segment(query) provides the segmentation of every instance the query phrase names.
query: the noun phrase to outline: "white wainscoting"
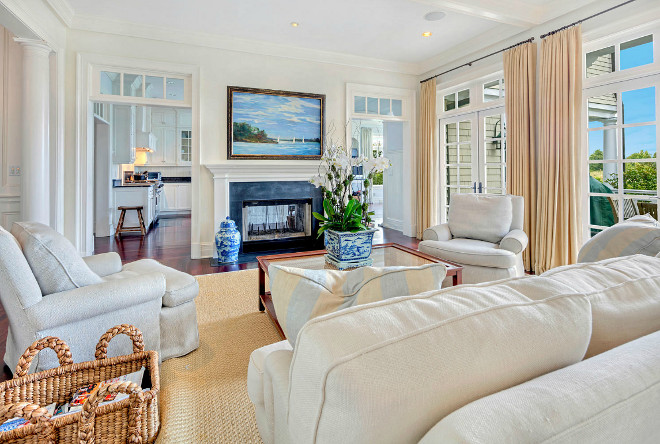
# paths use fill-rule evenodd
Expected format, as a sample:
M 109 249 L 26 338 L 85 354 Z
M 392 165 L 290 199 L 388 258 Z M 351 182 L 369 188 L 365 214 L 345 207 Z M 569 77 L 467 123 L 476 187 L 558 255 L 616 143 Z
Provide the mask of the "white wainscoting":
M 0 225 L 7 230 L 10 230 L 11 226 L 14 222 L 20 221 L 20 196 L 0 196 Z

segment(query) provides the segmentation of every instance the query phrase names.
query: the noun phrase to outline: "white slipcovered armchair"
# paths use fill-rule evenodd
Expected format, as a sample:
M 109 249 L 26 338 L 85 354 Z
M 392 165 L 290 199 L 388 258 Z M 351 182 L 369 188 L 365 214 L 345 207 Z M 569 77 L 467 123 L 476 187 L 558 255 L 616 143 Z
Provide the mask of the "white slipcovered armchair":
M 67 343 L 76 362 L 93 360 L 96 342 L 108 328 L 124 323 L 134 325 L 142 331 L 146 349 L 158 351 L 162 360 L 186 354 L 198 347 L 199 342 L 194 299 L 198 292 L 198 283 L 193 277 L 148 259 L 122 265 L 119 254 L 108 253 L 82 258 L 68 240 L 46 225 L 30 222 L 14 223 L 11 234 L 0 227 L 0 299 L 8 317 L 9 325 L 4 361 L 13 372 L 21 355 L 35 340 L 48 336 L 57 336 Z M 53 368 L 59 364 L 54 353 L 39 353 L 30 368 L 31 372 Z M 109 356 L 132 353 L 130 341 L 121 339 L 109 349 Z
M 423 239 L 419 246 L 419 251 L 462 265 L 463 269 L 462 281 L 466 284 L 472 284 L 525 275 L 521 254 L 528 245 L 528 238 L 523 230 L 524 210 L 524 200 L 521 196 L 476 194 L 452 194 L 447 223 L 428 228 L 423 232 Z

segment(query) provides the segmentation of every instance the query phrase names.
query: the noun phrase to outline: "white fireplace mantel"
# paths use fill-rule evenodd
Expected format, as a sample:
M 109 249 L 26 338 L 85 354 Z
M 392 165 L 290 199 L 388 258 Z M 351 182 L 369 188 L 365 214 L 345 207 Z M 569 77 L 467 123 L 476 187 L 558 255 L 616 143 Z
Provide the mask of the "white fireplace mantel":
M 217 231 L 221 221 L 230 215 L 230 206 L 229 183 L 234 182 L 258 182 L 281 181 L 307 181 L 313 176 L 318 174 L 319 161 L 297 161 L 293 162 L 279 161 L 266 162 L 262 161 L 233 161 L 219 164 L 209 164 L 204 166 L 213 174 L 214 190 L 214 226 Z

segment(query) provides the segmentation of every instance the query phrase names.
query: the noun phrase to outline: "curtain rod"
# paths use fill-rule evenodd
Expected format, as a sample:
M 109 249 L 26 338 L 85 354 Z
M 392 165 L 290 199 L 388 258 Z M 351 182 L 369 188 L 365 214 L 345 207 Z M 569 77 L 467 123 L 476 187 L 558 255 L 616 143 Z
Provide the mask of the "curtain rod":
M 637 0 L 629 0 L 614 6 L 585 18 L 577 21 L 570 24 L 549 32 L 540 36 L 541 40 L 547 37 L 563 30 L 579 24 L 590 19 L 594 18 L 621 7 L 636 1 Z
M 527 43 L 534 41 L 534 36 L 528 39 L 515 44 L 497 51 L 491 53 L 456 67 L 440 73 L 423 80 L 419 83 L 423 83 L 458 69 L 468 66 L 472 66 L 472 64 L 494 55 L 498 54 L 513 48 L 521 45 Z

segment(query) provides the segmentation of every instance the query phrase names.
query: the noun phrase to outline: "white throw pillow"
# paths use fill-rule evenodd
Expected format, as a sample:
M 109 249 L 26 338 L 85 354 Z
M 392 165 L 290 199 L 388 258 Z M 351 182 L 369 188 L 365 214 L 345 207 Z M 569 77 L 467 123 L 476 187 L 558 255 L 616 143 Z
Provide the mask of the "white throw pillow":
M 609 258 L 639 254 L 654 256 L 660 252 L 660 228 L 650 216 L 636 216 L 629 220 L 612 226 L 600 232 L 587 241 L 579 251 L 578 262 L 594 262 Z
M 304 324 L 310 319 L 349 307 L 373 302 L 399 296 L 407 296 L 441 288 L 442 282 L 446 275 L 446 267 L 441 263 L 412 267 L 362 267 L 349 271 L 341 271 L 328 269 L 320 270 L 309 270 L 272 265 L 269 268 L 271 294 L 278 321 L 291 345 L 295 346 L 296 336 Z
M 464 238 L 475 239 L 495 243 L 499 243 L 505 235 L 511 231 L 512 217 L 512 202 L 510 196 L 501 196 L 478 194 L 453 194 L 449 207 L 448 224 L 453 238 Z
M 18 241 L 40 287 L 43 295 L 47 295 L 103 282 L 103 280 L 90 269 L 71 243 L 63 236 L 56 231 L 46 225 L 34 222 L 19 222 L 13 224 L 11 231 Z

